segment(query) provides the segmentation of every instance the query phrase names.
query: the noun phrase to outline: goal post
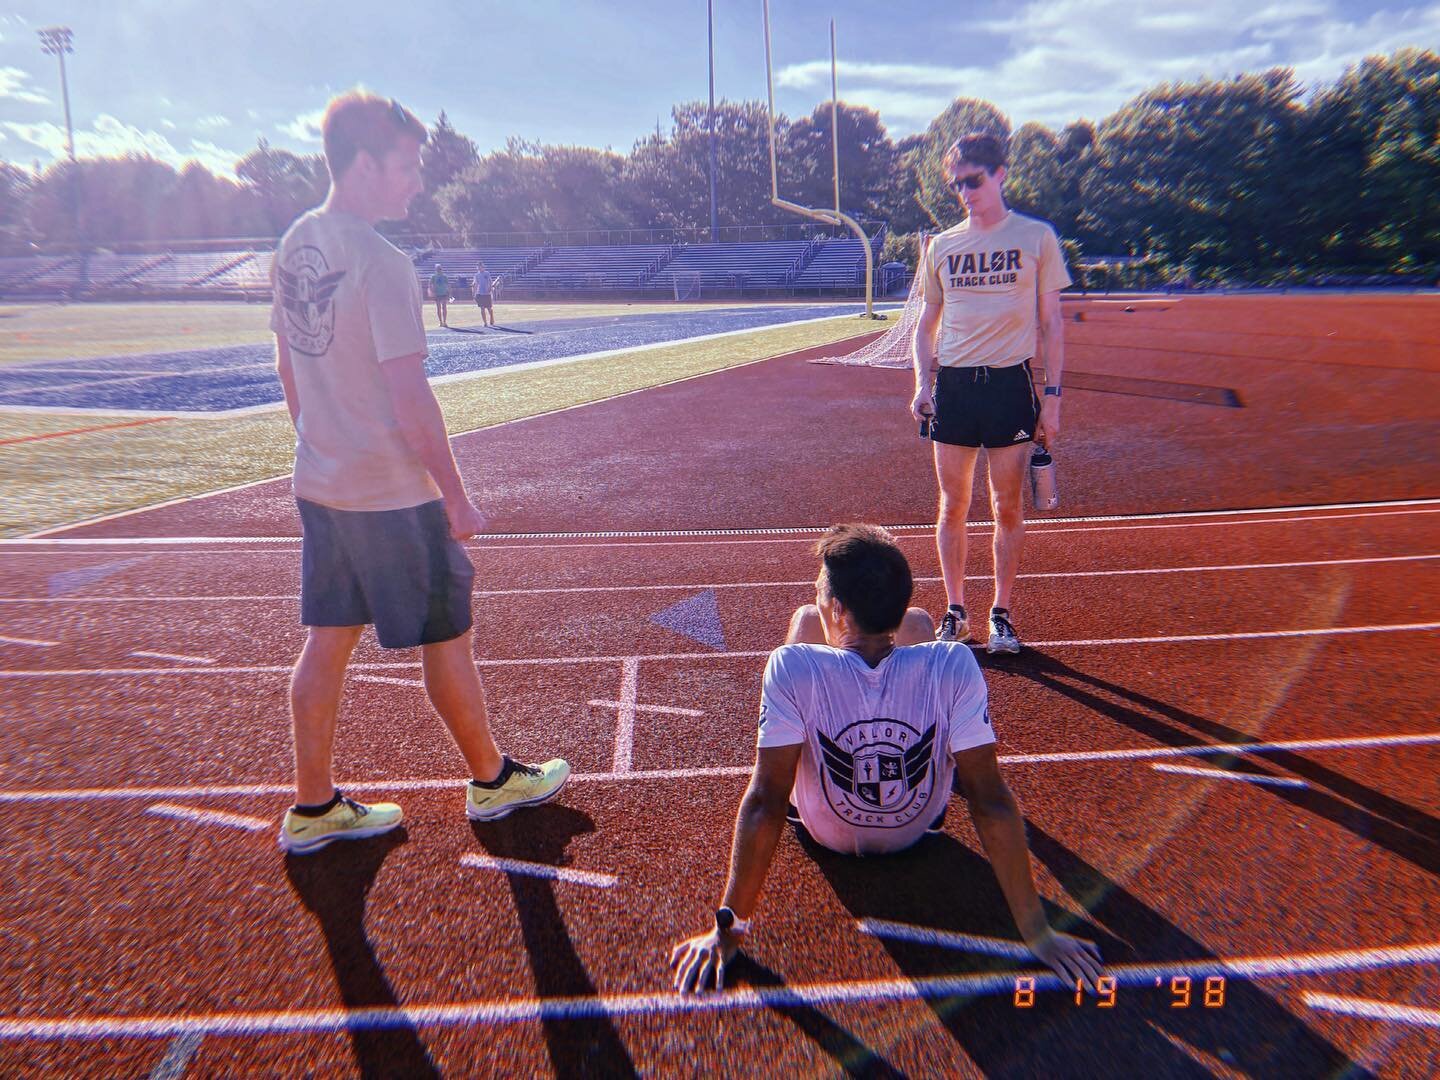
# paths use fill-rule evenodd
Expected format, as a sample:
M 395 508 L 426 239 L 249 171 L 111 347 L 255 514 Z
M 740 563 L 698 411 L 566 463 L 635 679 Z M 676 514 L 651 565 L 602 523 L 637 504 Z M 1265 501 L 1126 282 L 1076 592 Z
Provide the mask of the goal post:
M 811 363 L 845 366 L 861 366 L 881 368 L 908 368 L 913 366 L 913 340 L 925 303 L 924 262 L 930 236 L 922 231 L 918 237 L 917 266 L 904 308 L 895 324 L 874 340 L 848 353 L 811 358 Z M 845 348 L 846 342 L 837 342 L 835 348 Z
M 771 204 L 811 219 L 834 225 L 845 225 L 860 239 L 865 255 L 865 319 L 885 320 L 886 316 L 874 312 L 873 298 L 875 253 L 863 228 L 852 218 L 841 211 L 839 205 L 838 150 L 838 84 L 833 19 L 831 27 L 832 107 L 832 135 L 835 175 L 834 181 L 836 205 L 833 210 L 810 208 L 779 198 L 778 189 L 778 170 L 775 131 L 775 118 L 769 0 L 763 0 L 764 40 L 767 81 L 768 131 L 770 166 L 772 183 Z

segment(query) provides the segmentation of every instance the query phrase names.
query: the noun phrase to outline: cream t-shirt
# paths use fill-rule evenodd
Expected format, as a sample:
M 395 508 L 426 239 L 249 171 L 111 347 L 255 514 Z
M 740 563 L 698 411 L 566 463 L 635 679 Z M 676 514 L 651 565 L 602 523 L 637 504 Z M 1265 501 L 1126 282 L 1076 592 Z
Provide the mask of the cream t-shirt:
M 758 747 L 803 744 L 792 796 L 806 830 L 823 846 L 845 854 L 879 854 L 906 849 L 920 838 L 948 804 L 954 767 L 951 754 L 994 742 L 985 682 L 970 648 L 959 643 L 929 642 L 897 648 L 873 669 L 854 651 L 813 644 L 786 645 L 771 653 L 763 679 Z
M 971 218 L 932 238 L 923 265 L 926 303 L 944 302 L 937 356 L 942 367 L 1013 366 L 1036 355 L 1038 295 L 1064 288 L 1072 283 L 1054 229 L 1047 223 L 1010 210 L 996 226 L 983 230 Z
M 441 497 L 429 472 L 401 435 L 381 366 L 387 360 L 427 352 L 418 280 L 409 258 L 360 217 L 319 208 L 300 217 L 283 237 L 275 261 L 275 294 L 270 328 L 288 342 L 300 405 L 293 487 L 298 497 L 340 510 L 377 511 L 409 508 Z

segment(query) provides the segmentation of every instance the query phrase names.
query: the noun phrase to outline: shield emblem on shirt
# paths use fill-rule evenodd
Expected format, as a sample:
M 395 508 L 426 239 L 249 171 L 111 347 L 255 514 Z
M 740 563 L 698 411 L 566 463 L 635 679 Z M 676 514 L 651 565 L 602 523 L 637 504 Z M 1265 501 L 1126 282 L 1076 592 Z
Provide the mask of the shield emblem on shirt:
M 884 752 L 873 747 L 861 751 L 854 757 L 855 771 L 855 792 L 863 801 L 879 810 L 890 810 L 904 800 L 907 788 L 904 778 L 902 757 L 898 754 Z

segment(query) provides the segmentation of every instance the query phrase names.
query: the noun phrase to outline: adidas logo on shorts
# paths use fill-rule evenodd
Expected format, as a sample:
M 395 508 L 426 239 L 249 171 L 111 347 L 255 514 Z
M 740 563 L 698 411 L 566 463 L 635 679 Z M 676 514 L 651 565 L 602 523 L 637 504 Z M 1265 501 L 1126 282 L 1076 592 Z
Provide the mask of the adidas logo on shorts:
M 1021 428 L 1013 437 L 1013 441 L 1018 442 L 1031 437 L 1028 432 Z

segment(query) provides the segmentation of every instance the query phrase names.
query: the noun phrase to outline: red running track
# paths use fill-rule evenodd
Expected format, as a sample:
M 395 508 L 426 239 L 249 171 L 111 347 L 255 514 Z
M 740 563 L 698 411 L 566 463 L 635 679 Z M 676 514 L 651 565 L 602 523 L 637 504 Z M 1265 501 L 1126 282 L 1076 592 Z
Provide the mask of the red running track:
M 477 543 L 479 652 L 500 737 L 520 756 L 565 752 L 580 775 L 558 804 L 482 828 L 463 821 L 459 761 L 423 702 L 414 655 L 361 647 L 341 725 L 339 772 L 359 795 L 399 797 L 411 821 L 403 835 L 287 861 L 274 849 L 273 823 L 289 799 L 284 677 L 295 650 L 295 544 L 37 544 L 6 549 L 7 590 L 0 607 L 1 758 L 8 888 L 1 896 L 0 1065 L 6 1073 L 148 1074 L 164 1063 L 198 1074 L 744 1073 L 760 1053 L 781 1073 L 845 1069 L 877 1075 L 1101 1075 L 1121 1060 L 1152 1076 L 1196 1073 L 1433 1075 L 1440 1042 L 1423 1022 L 1440 989 L 1440 749 L 1435 562 L 1440 553 L 1440 503 L 1407 506 L 1036 526 L 1015 608 L 1032 649 L 985 665 L 1008 775 L 1026 810 L 1040 887 L 1052 912 L 1099 942 L 1120 982 L 1113 1010 L 1053 989 L 1016 1009 L 1013 978 L 1032 966 L 1001 952 L 1016 934 L 961 806 L 951 810 L 945 835 L 889 860 L 848 861 L 783 840 L 736 992 L 699 1012 L 670 996 L 663 960 L 671 942 L 702 927 L 723 881 L 729 826 L 751 757 L 759 668 L 814 575 L 809 536 Z M 709 593 L 722 639 L 704 643 L 652 620 L 677 602 L 705 607 Z M 905 535 L 927 607 L 943 602 L 928 534 Z M 475 857 L 535 862 L 578 874 L 556 881 L 474 865 Z M 861 932 L 872 931 L 969 935 L 969 951 Z M 1345 1015 L 1368 1001 L 1412 1010 L 1403 1021 Z M 1203 979 L 1224 976 L 1225 1004 L 1204 1008 Z M 1196 989 L 1187 1009 L 1169 983 L 1185 975 Z

